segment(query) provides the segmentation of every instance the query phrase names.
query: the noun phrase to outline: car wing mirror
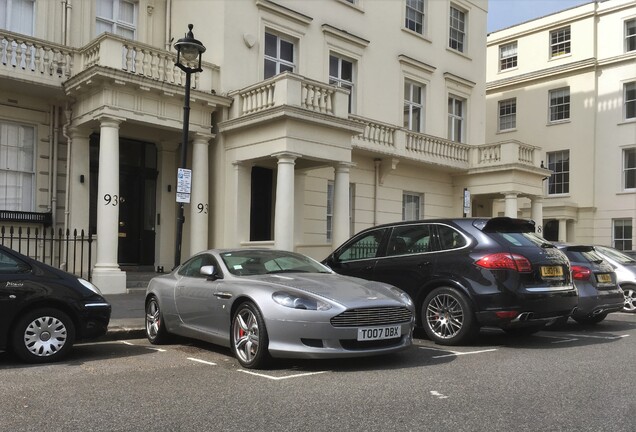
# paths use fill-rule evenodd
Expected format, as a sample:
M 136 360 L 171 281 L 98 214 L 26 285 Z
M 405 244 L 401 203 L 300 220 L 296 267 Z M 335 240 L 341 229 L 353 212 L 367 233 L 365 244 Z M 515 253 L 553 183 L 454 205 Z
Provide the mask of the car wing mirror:
M 202 266 L 200 269 L 200 274 L 205 276 L 209 279 L 211 280 L 215 280 L 220 278 L 216 270 L 215 266 L 211 265 L 205 265 L 207 266 Z

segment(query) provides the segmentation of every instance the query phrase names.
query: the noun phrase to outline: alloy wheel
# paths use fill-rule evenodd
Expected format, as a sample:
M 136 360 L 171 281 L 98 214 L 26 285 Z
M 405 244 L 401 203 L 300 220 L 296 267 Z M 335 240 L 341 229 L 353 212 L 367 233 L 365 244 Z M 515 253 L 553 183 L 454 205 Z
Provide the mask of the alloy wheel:
M 148 303 L 146 307 L 146 331 L 148 338 L 152 340 L 156 338 L 159 332 L 161 321 L 161 317 L 159 307 L 157 300 L 153 298 Z
M 626 312 L 632 313 L 636 312 L 636 291 L 632 288 L 623 289 L 624 299 L 624 305 L 623 310 Z
M 464 323 L 464 312 L 462 307 L 458 300 L 453 296 L 445 293 L 440 293 L 431 299 L 426 310 L 426 319 L 429 327 L 434 334 L 443 339 L 449 339 L 457 335 L 461 330 Z
M 243 308 L 235 316 L 232 330 L 233 332 L 233 339 L 235 351 L 242 362 L 251 363 L 258 354 L 260 346 L 260 335 L 258 321 L 254 313 L 249 308 Z

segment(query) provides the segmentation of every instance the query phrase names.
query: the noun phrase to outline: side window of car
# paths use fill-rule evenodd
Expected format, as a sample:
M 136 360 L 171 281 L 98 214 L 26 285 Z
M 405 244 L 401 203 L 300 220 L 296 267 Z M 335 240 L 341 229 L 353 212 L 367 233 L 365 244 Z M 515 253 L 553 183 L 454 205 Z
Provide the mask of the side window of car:
M 183 276 L 192 277 L 206 277 L 200 274 L 201 267 L 208 265 L 215 265 L 216 267 L 216 262 L 213 257 L 207 254 L 204 254 L 196 256 L 189 261 L 185 263 L 183 267 L 179 270 L 179 274 Z
M 15 259 L 2 251 L 0 251 L 0 274 L 24 273 L 27 267 L 24 263 Z
M 446 225 L 438 225 L 437 227 L 440 245 L 441 245 L 441 250 L 447 250 L 460 248 L 466 246 L 467 242 L 465 238 L 459 232 L 452 228 Z
M 349 261 L 363 259 L 373 258 L 377 256 L 379 251 L 380 246 L 385 233 L 387 229 L 378 229 L 365 234 L 355 239 L 348 245 L 343 248 L 337 257 L 338 261 Z
M 387 255 L 401 255 L 428 252 L 432 250 L 431 232 L 429 224 L 416 224 L 410 225 L 400 226 L 393 228 L 389 242 Z

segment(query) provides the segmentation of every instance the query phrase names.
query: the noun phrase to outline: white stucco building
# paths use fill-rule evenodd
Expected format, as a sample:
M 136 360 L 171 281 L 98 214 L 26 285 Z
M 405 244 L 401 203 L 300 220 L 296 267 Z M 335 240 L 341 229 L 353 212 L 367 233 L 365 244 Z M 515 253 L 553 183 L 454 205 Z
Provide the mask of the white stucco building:
M 608 0 L 589 3 L 488 34 L 487 81 L 487 141 L 510 139 L 541 147 L 541 159 L 552 172 L 544 184 L 543 218 L 546 239 L 588 242 L 630 250 L 634 249 L 636 209 L 636 0 Z M 521 202 L 520 208 L 525 216 L 529 215 Z
M 405 219 L 503 214 L 514 216 L 526 210 L 537 221 L 542 220 L 543 180 L 549 173 L 541 165 L 543 142 L 519 134 L 486 136 L 486 0 L 248 0 L 234 1 L 156 0 L 1 0 L 0 19 L 0 223 L 90 230 L 96 234 L 91 279 L 105 292 L 123 292 L 130 268 L 173 268 L 175 252 L 177 167 L 180 163 L 185 76 L 174 64 L 176 54 L 172 45 L 194 24 L 194 36 L 206 46 L 201 72 L 192 77 L 187 167 L 192 169 L 192 189 L 185 220 L 182 259 L 210 247 L 262 246 L 295 250 L 320 259 L 355 232 L 372 225 Z

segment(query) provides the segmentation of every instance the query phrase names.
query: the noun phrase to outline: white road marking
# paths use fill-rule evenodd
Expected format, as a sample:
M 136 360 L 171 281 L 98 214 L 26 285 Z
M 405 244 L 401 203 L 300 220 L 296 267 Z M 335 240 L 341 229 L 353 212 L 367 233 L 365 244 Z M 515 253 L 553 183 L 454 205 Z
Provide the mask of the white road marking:
M 434 358 L 440 358 L 456 356 L 483 353 L 497 351 L 497 349 L 491 349 L 472 351 L 466 352 L 450 351 L 452 350 L 434 348 L 430 347 L 419 347 L 422 349 L 426 349 L 445 352 L 449 352 L 452 354 L 448 354 L 437 356 L 431 357 Z
M 592 338 L 599 339 L 614 340 L 627 337 L 630 335 L 607 336 L 591 335 L 582 334 L 574 335 L 569 334 L 565 336 L 575 337 L 579 337 Z
M 211 362 L 205 361 L 200 359 L 189 357 L 186 359 L 193 361 L 209 365 L 215 366 L 218 364 Z
M 568 342 L 576 341 L 579 339 L 575 338 L 568 338 L 557 336 L 541 335 L 537 335 L 537 337 L 547 338 L 554 339 L 559 339 L 556 341 L 551 342 L 552 344 Z
M 130 346 L 134 346 L 134 344 L 127 341 L 119 341 L 122 343 Z
M 159 348 L 151 347 L 144 347 L 149 350 L 154 350 L 160 352 L 167 352 L 167 350 Z
M 564 339 L 551 342 L 553 344 L 569 342 L 577 341 L 579 339 L 575 338 L 570 338 L 572 339 Z
M 301 377 L 314 375 L 326 373 L 327 371 L 314 372 L 308 373 L 304 373 L 280 377 L 276 377 L 264 374 L 254 372 L 241 369 L 239 369 L 236 371 L 246 373 L 252 375 L 261 377 L 273 380 L 281 380 Z
M 430 393 L 432 396 L 436 396 L 439 399 L 445 399 L 449 397 L 447 396 L 446 396 L 436 391 L 430 391 Z

